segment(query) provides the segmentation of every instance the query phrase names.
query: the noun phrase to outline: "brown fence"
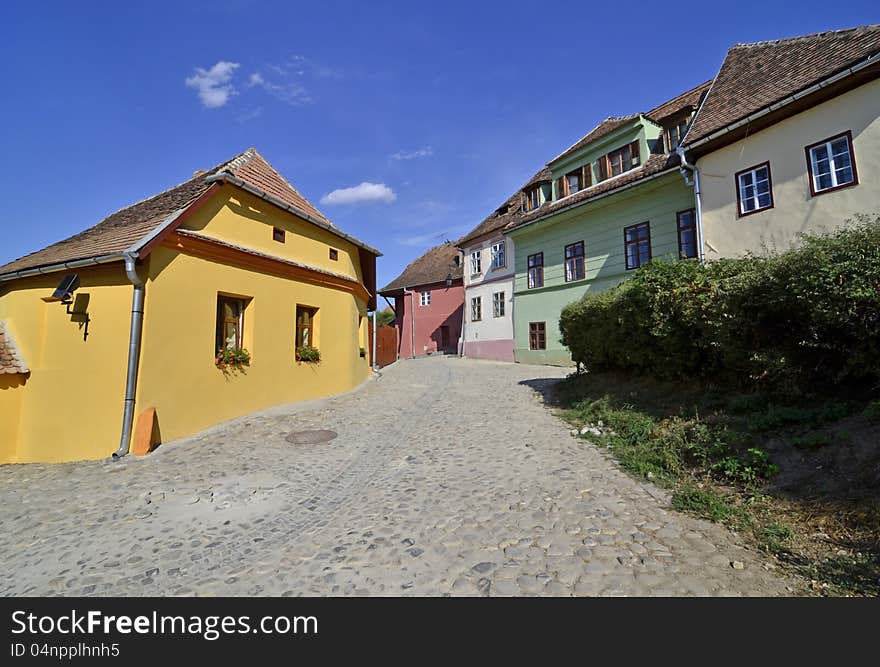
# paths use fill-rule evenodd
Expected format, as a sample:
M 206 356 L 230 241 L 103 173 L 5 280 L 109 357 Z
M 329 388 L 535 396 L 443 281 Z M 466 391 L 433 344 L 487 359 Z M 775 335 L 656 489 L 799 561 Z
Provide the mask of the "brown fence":
M 376 366 L 381 367 L 387 366 L 397 361 L 397 350 L 398 344 L 397 331 L 396 327 L 386 326 L 379 326 L 377 330 L 376 343 Z M 372 323 L 370 323 L 370 354 L 372 351 Z

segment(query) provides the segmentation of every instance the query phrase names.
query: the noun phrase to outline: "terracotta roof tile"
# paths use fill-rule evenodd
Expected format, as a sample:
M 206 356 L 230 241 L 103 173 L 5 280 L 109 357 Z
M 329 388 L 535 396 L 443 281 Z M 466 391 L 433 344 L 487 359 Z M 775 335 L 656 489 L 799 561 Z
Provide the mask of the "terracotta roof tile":
M 571 146 L 560 154 L 548 162 L 548 164 L 555 162 L 579 150 L 585 146 L 595 141 L 612 132 L 620 127 L 637 119 L 640 114 L 630 114 L 632 115 L 617 117 L 609 117 L 602 121 L 594 128 Z
M 731 47 L 683 143 L 687 146 L 723 128 L 880 52 L 880 25 L 869 25 L 855 28 L 820 33 L 792 38 L 737 45 Z
M 187 181 L 111 214 L 95 226 L 59 242 L 0 267 L 0 275 L 52 264 L 123 252 L 130 248 L 156 228 L 173 213 L 187 206 L 212 186 L 205 178 L 221 172 L 227 172 L 328 224 L 329 220 L 322 214 L 291 185 L 254 149 L 250 149 L 208 170 L 199 172 Z
M 0 374 L 26 374 L 30 372 L 27 366 L 22 358 L 9 330 L 6 326 L 5 322 L 0 321 Z
M 379 291 L 379 293 L 387 296 L 404 288 L 411 288 L 418 286 L 444 282 L 448 275 L 452 275 L 453 280 L 460 280 L 463 276 L 462 266 L 455 262 L 460 253 L 453 243 L 444 243 L 430 249 L 421 256 L 409 264 L 400 275 Z
M 704 95 L 708 90 L 712 83 L 712 79 L 693 88 L 645 113 L 645 117 L 658 124 L 662 124 L 664 120 L 676 115 L 685 110 L 694 111 L 699 107 Z
M 475 239 L 506 227 L 522 217 L 522 191 L 536 183 L 550 180 L 551 174 L 549 168 L 545 166 L 533 176 L 518 190 L 491 214 L 466 235 L 460 238 L 455 245 L 462 248 L 471 241 Z
M 505 230 L 512 230 L 535 220 L 582 203 L 599 196 L 676 167 L 680 164 L 678 154 L 672 153 L 661 155 L 652 155 L 638 168 L 614 178 L 608 179 L 562 199 L 550 202 L 521 216 L 507 226 Z

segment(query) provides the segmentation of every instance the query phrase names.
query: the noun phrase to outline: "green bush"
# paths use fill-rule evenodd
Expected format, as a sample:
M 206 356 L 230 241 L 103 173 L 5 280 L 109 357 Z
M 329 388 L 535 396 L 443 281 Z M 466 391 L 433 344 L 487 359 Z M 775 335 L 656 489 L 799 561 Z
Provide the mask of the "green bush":
M 587 294 L 582 300 L 566 307 L 559 318 L 562 341 L 572 353 L 573 360 L 589 370 L 619 370 L 668 379 L 705 379 L 721 385 L 794 397 L 839 385 L 880 379 L 880 214 L 870 220 L 866 215 L 829 234 L 802 236 L 798 248 L 765 256 L 715 260 L 702 265 L 694 261 L 652 261 L 637 270 L 629 280 L 608 291 Z

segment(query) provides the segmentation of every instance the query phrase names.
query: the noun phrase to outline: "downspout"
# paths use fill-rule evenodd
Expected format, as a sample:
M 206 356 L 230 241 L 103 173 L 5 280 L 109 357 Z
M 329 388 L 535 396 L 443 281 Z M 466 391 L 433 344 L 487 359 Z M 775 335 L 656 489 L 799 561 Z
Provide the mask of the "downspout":
M 407 294 L 409 294 L 411 298 L 411 358 L 415 359 L 414 332 L 415 307 L 414 305 L 414 291 L 408 290 L 404 287 L 403 289 L 404 299 Z
M 375 308 L 372 315 L 372 325 L 373 333 L 372 340 L 371 363 L 372 369 L 374 372 L 378 372 L 378 366 L 376 362 L 377 340 L 377 313 Z
M 680 158 L 681 166 L 680 170 L 685 179 L 686 184 L 694 187 L 696 225 L 698 249 L 698 259 L 701 264 L 705 264 L 705 248 L 702 219 L 702 205 L 701 200 L 700 177 L 699 171 L 695 164 L 692 164 L 687 161 L 685 151 L 680 145 L 675 149 Z M 692 178 L 689 178 L 688 171 L 692 174 Z
M 119 448 L 112 456 L 114 460 L 118 459 L 128 454 L 133 425 L 138 368 L 143 320 L 145 288 L 145 283 L 136 270 L 136 254 L 125 254 L 125 269 L 127 277 L 134 287 L 133 292 L 130 322 L 130 336 L 122 432 Z

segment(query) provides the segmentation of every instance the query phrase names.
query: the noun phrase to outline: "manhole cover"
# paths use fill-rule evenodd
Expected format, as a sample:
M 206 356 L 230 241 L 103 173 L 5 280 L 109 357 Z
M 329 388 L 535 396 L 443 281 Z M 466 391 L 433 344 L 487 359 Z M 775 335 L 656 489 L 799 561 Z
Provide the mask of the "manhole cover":
M 337 432 L 330 430 L 303 430 L 289 433 L 285 438 L 286 441 L 293 444 L 316 444 L 328 442 L 336 438 Z

